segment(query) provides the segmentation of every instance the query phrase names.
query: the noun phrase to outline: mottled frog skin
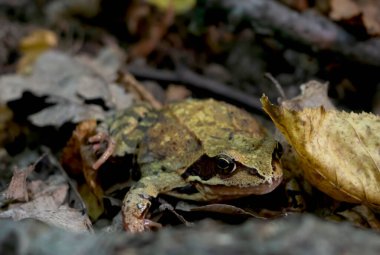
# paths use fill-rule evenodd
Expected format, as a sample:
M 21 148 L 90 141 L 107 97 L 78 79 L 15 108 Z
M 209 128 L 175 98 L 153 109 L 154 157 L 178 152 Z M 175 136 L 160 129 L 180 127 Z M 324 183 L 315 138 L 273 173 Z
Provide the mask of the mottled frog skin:
M 149 227 L 149 221 L 144 218 L 151 204 L 150 200 L 160 194 L 166 194 L 183 199 L 202 201 L 217 201 L 236 198 L 254 194 L 264 194 L 272 191 L 282 181 L 282 171 L 279 159 L 281 153 L 279 144 L 267 134 L 257 121 L 245 111 L 226 103 L 213 100 L 194 100 L 194 99 L 168 105 L 159 111 L 152 109 L 146 105 L 138 105 L 113 115 L 100 125 L 98 134 L 90 138 L 91 143 L 102 142 L 107 136 L 108 148 L 93 166 L 96 170 L 108 157 L 121 157 L 127 154 L 135 154 L 138 167 L 141 172 L 141 179 L 129 190 L 124 199 L 122 208 L 124 228 L 132 232 L 139 232 Z

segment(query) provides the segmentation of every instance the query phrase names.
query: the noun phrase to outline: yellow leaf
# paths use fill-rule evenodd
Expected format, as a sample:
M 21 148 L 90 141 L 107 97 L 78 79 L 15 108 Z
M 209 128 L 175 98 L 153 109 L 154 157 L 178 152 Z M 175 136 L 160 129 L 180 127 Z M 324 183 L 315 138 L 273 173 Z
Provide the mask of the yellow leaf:
M 18 73 L 29 73 L 32 65 L 35 61 L 43 52 L 56 46 L 58 42 L 57 37 L 55 33 L 49 30 L 42 29 L 38 29 L 33 32 L 29 35 L 22 39 L 20 43 L 20 50 L 23 54 L 22 58 L 19 60 L 17 68 Z
M 86 205 L 88 214 L 91 219 L 95 221 L 95 220 L 99 218 L 100 216 L 104 211 L 104 206 L 102 200 L 100 199 L 92 192 L 90 187 L 86 184 L 83 184 L 79 186 L 78 190 L 83 200 Z
M 301 162 L 305 177 L 308 181 L 319 189 L 337 200 L 355 203 L 361 203 L 380 208 L 380 117 L 367 113 L 356 114 L 333 110 L 326 110 L 322 107 L 314 108 L 306 108 L 302 110 L 292 110 L 271 104 L 267 97 L 263 96 L 261 100 L 263 108 L 296 151 Z
M 175 13 L 177 14 L 181 14 L 186 12 L 190 10 L 195 6 L 196 2 L 196 0 L 148 0 L 147 2 L 153 5 L 162 10 L 166 10 L 171 7 L 173 7 Z

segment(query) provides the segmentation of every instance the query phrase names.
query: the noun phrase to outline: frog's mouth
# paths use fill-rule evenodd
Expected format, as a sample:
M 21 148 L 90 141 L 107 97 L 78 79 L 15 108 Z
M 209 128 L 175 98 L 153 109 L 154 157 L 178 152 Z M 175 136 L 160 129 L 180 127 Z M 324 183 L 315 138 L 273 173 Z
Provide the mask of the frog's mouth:
M 271 183 L 266 182 L 258 185 L 246 186 L 233 185 L 231 186 L 218 184 L 214 185 L 198 182 L 194 182 L 185 187 L 178 189 L 178 188 L 169 192 L 170 195 L 184 199 L 194 200 L 199 201 L 219 201 L 233 199 L 251 195 L 259 195 L 268 193 L 274 190 L 282 181 L 282 177 L 278 178 L 274 178 Z
M 283 178 L 276 178 L 278 179 L 273 179 L 271 183 L 264 183 L 257 185 L 240 187 L 242 186 L 236 186 L 214 185 L 209 185 L 201 183 L 196 183 L 195 186 L 199 193 L 201 193 L 205 200 L 209 201 L 210 200 L 219 200 L 232 199 L 246 196 L 251 195 L 259 195 L 268 193 L 274 190 L 281 182 Z
M 273 157 L 271 162 L 273 171 L 272 170 L 271 177 L 260 175 L 255 168 L 250 168 L 239 165 L 239 170 L 230 175 L 211 174 L 207 175 L 203 174 L 211 171 L 199 171 L 192 173 L 195 175 L 190 175 L 189 172 L 185 172 L 182 176 L 188 184 L 186 186 L 172 190 L 168 193 L 173 196 L 185 199 L 201 201 L 216 201 L 232 199 L 252 195 L 259 195 L 268 193 L 274 190 L 282 181 L 282 173 L 280 161 L 277 158 Z

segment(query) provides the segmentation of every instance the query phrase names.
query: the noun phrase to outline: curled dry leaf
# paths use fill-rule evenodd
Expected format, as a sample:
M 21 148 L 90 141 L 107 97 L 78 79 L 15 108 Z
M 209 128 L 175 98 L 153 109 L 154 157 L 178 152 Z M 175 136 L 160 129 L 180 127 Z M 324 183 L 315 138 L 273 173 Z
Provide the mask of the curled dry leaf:
M 332 110 L 326 110 L 322 107 L 314 108 L 307 108 L 298 111 L 276 106 L 270 103 L 265 95 L 261 100 L 264 109 L 269 115 L 276 125 L 296 151 L 303 166 L 305 178 L 319 189 L 337 200 L 355 203 L 363 203 L 380 209 L 380 117 L 367 113 L 356 114 Z
M 96 120 L 88 120 L 80 123 L 76 128 L 66 147 L 64 148 L 61 159 L 63 167 L 72 174 L 83 174 L 89 186 L 86 184 L 80 185 L 79 191 L 88 209 L 88 213 L 91 219 L 96 219 L 104 212 L 103 201 L 103 190 L 100 186 L 97 179 L 97 170 L 93 169 L 91 162 L 95 162 L 96 160 L 91 152 L 91 145 L 87 145 L 88 138 L 93 135 L 94 135 L 96 127 Z
M 301 110 L 305 108 L 316 107 L 322 106 L 326 109 L 335 109 L 334 105 L 330 100 L 328 96 L 328 83 L 322 83 L 312 80 L 306 83 L 305 83 L 300 86 L 301 94 L 291 99 L 281 101 L 281 106 L 289 109 L 296 110 Z M 302 165 L 297 158 L 297 154 L 294 150 L 292 146 L 287 143 L 286 139 L 282 136 L 280 132 L 276 132 L 276 139 L 280 141 L 283 147 L 284 151 L 283 155 L 281 159 L 284 170 L 290 170 L 291 171 L 290 175 L 299 177 L 303 176 L 302 171 Z M 288 171 L 284 171 L 286 175 L 287 172 Z

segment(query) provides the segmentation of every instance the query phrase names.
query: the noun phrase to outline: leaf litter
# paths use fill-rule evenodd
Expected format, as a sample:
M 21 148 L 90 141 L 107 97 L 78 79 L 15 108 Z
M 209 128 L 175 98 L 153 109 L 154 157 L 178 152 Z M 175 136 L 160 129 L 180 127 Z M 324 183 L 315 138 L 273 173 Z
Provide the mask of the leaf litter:
M 45 102 L 51 106 L 29 116 L 29 120 L 36 126 L 53 126 L 58 128 L 67 122 L 76 123 L 86 119 L 102 119 L 106 112 L 101 105 L 88 103 L 95 100 L 101 100 L 107 108 L 124 108 L 130 105 L 132 101 L 132 96 L 124 91 L 111 81 L 115 76 L 120 64 L 111 63 L 108 67 L 103 69 L 99 67 L 106 63 L 110 63 L 110 59 L 115 58 L 122 60 L 115 56 L 117 52 L 110 50 L 102 52 L 98 59 L 92 60 L 88 58 L 72 57 L 66 54 L 56 51 L 48 51 L 41 54 L 34 64 L 30 76 L 15 74 L 5 75 L 0 78 L 0 103 L 4 104 L 22 98 L 25 92 L 29 92 L 38 97 L 46 97 Z M 110 55 L 107 60 L 106 54 Z
M 379 169 L 380 165 L 379 142 L 380 118 L 370 113 L 350 113 L 334 110 L 326 110 L 322 107 L 308 108 L 301 110 L 292 110 L 282 106 L 276 106 L 270 103 L 267 97 L 262 97 L 263 107 L 279 129 L 298 154 L 305 177 L 308 181 L 330 196 L 340 201 L 355 203 L 362 203 L 374 207 L 380 207 L 379 191 L 380 173 Z
M 31 165 L 24 168 L 16 168 L 11 181 L 7 189 L 1 193 L 2 208 L 0 211 L 0 218 L 11 218 L 16 221 L 28 218 L 36 219 L 51 225 L 56 226 L 74 232 L 92 232 L 91 223 L 85 211 L 69 207 L 67 200 L 69 193 L 69 187 L 67 178 L 55 170 L 56 166 L 51 162 L 46 160 L 47 156 L 45 153 Z M 39 179 L 38 174 L 34 173 L 39 165 L 43 165 L 43 167 L 53 169 L 53 174 L 49 175 L 46 179 Z

